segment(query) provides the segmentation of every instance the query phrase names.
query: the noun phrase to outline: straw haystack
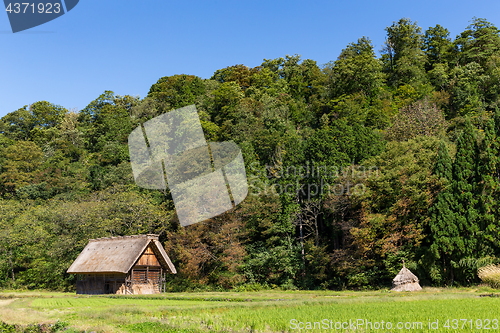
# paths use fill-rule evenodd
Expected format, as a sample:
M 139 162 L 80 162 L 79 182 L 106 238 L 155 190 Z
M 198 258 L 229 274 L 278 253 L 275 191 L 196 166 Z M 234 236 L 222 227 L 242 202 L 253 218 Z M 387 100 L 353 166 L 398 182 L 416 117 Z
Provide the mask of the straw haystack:
M 396 276 L 393 280 L 392 286 L 391 290 L 396 291 L 415 291 L 422 290 L 421 286 L 419 285 L 419 281 L 417 277 L 411 271 L 406 268 L 403 259 L 403 267 Z

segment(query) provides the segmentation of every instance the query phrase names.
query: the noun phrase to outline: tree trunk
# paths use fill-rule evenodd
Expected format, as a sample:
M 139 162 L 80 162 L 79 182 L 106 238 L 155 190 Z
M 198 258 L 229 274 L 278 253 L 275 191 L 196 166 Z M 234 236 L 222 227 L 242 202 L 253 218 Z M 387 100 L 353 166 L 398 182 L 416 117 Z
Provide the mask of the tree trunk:
M 298 194 L 297 195 L 296 200 L 299 208 L 299 212 L 298 216 L 299 220 L 300 242 L 301 246 L 301 253 L 303 265 L 303 271 L 302 273 L 305 278 L 305 264 L 306 266 L 305 259 L 304 240 L 303 233 L 302 214 L 302 210 L 300 204 L 300 202 Z
M 299 214 L 299 222 L 300 236 L 301 252 L 303 264 L 303 275 L 305 275 L 305 254 L 303 238 L 303 230 L 302 219 Z
M 315 242 L 317 248 L 319 245 L 319 234 L 318 225 L 317 216 L 315 219 L 315 238 L 316 236 Z
M 15 283 L 15 278 L 13 265 L 12 258 L 12 250 L 9 250 L 9 263 L 11 270 L 11 272 L 12 282 Z

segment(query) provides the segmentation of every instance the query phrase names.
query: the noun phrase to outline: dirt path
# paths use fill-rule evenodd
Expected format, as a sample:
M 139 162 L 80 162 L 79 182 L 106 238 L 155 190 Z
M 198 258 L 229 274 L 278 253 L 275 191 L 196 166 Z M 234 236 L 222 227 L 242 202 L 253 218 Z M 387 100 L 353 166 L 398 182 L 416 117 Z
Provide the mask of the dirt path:
M 13 301 L 17 300 L 17 298 L 13 298 L 11 299 L 6 299 L 0 300 L 0 307 L 6 306 L 13 302 Z

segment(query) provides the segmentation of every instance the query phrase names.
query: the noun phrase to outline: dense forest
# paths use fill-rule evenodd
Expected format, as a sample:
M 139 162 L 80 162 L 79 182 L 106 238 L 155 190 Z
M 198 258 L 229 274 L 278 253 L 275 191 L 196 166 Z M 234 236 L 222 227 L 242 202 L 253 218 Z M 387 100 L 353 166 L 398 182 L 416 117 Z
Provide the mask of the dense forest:
M 64 273 L 91 238 L 149 233 L 157 233 L 180 273 L 169 277 L 168 290 L 285 288 L 317 289 L 368 288 L 388 286 L 405 259 L 406 266 L 416 273 L 423 285 L 465 285 L 477 282 L 477 268 L 500 259 L 500 31 L 485 19 L 473 18 L 468 27 L 453 39 L 447 29 L 439 25 L 423 30 L 416 22 L 403 18 L 386 28 L 386 41 L 382 50 L 375 50 L 369 38 L 363 37 L 346 46 L 335 60 L 323 65 L 297 55 L 265 60 L 253 69 L 240 64 L 217 70 L 209 80 L 186 74 L 162 77 L 152 85 L 146 98 L 116 95 L 107 90 L 82 110 L 71 110 L 42 100 L 7 114 L 0 122 L 0 286 L 6 288 L 39 288 L 73 290 L 76 278 Z M 180 227 L 169 190 L 143 190 L 135 184 L 128 149 L 128 134 L 146 121 L 171 110 L 192 104 L 196 105 L 207 141 L 234 141 L 242 149 L 249 185 L 248 197 L 234 209 L 212 219 L 186 227 Z

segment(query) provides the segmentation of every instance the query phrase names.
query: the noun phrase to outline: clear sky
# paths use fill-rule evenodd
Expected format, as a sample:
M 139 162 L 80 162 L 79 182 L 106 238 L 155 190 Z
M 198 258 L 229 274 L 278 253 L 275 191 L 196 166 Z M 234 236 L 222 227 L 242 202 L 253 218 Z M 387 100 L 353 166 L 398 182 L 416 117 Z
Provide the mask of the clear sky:
M 237 64 L 253 67 L 261 64 L 263 60 L 298 54 L 304 59 L 314 59 L 320 66 L 331 60 L 335 60 L 345 46 L 363 36 L 370 37 L 376 50 L 380 50 L 385 40 L 385 28 L 404 16 L 416 22 L 424 29 L 439 24 L 450 30 L 452 38 L 464 30 L 474 16 L 484 18 L 500 28 L 500 1 L 431 0 L 411 1 L 382 0 L 320 1 L 260 1 L 227 1 L 213 0 L 193 1 L 143 0 L 139 1 L 119 0 L 80 0 L 79 4 L 70 12 L 50 22 L 23 32 L 12 34 L 6 12 L 0 15 L 1 62 L 0 83 L 0 116 L 37 101 L 44 100 L 72 109 L 80 110 L 106 90 L 113 90 L 115 94 L 145 97 L 150 88 L 160 77 L 178 74 L 193 74 L 207 79 L 218 69 Z

